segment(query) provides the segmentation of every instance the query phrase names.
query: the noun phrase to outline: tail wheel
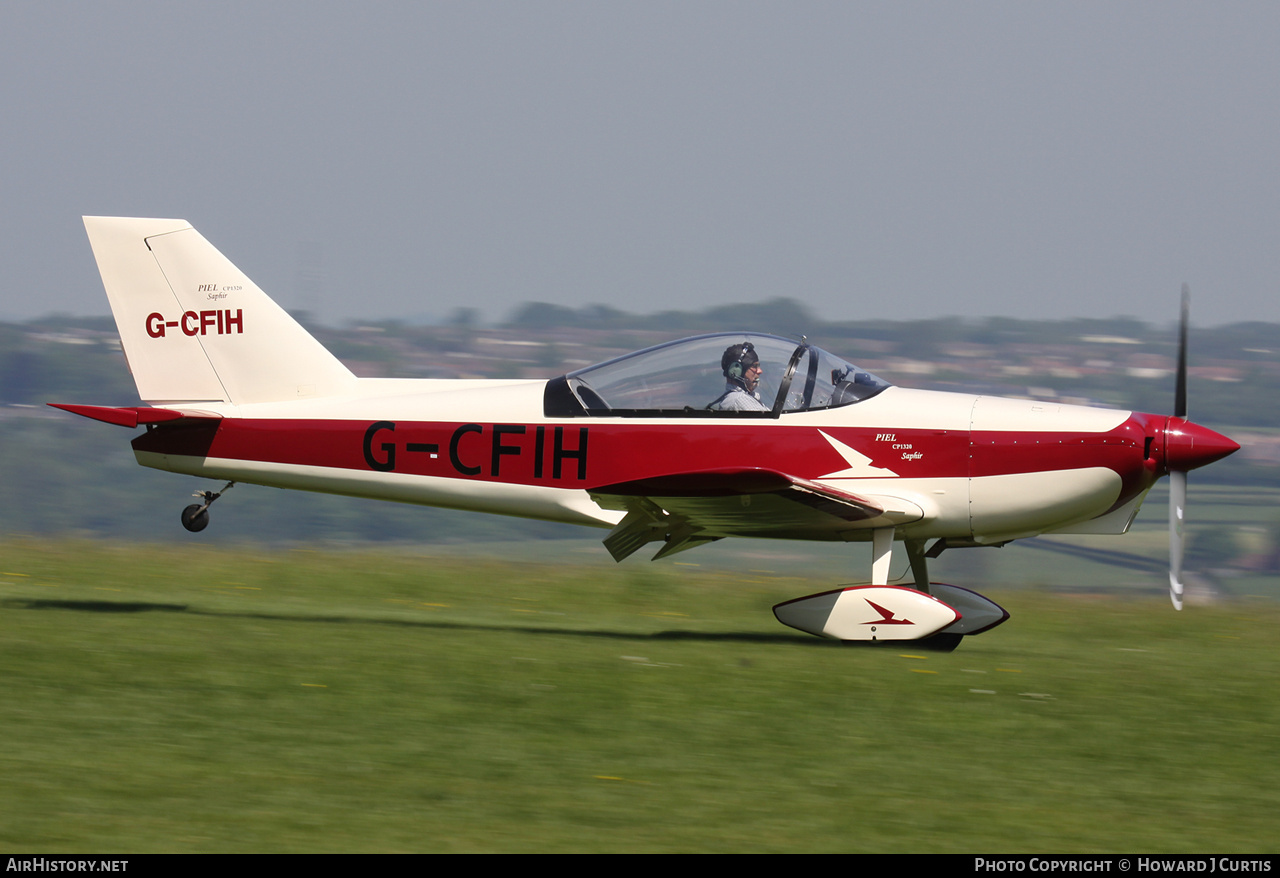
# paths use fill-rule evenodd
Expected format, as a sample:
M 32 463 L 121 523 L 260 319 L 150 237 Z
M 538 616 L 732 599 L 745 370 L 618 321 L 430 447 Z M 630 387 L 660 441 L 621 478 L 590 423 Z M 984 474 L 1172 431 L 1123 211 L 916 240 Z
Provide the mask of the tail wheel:
M 182 525 L 190 532 L 199 532 L 205 529 L 209 523 L 209 515 L 206 505 L 193 504 L 186 507 L 181 514 Z
M 193 504 L 186 507 L 181 514 L 182 525 L 190 532 L 199 532 L 205 529 L 209 523 L 208 507 L 234 485 L 234 481 L 227 483 L 219 492 L 205 491 L 197 491 L 192 495 L 204 500 L 204 504 Z

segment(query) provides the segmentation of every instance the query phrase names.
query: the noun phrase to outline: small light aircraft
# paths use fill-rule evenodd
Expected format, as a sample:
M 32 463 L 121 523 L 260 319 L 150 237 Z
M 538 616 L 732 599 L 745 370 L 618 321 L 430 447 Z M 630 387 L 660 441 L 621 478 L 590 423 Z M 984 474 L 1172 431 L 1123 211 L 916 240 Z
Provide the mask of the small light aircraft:
M 655 560 L 729 536 L 871 543 L 870 585 L 836 589 L 779 604 L 773 610 L 782 623 L 821 636 L 850 641 L 919 640 L 924 647 L 946 649 L 1009 618 L 1000 606 L 970 590 L 929 581 L 926 561 L 948 548 L 996 546 L 1046 533 L 1125 533 L 1157 478 L 1171 475 L 1170 599 L 1180 609 L 1186 473 L 1238 450 L 1236 442 L 1186 419 L 1186 290 L 1184 294 L 1174 412 L 1172 416 L 896 387 L 808 343 L 765 334 L 719 333 L 663 344 L 548 380 L 359 379 L 184 220 L 86 217 L 85 224 L 143 407 L 57 406 L 75 414 L 143 431 L 131 441 L 140 465 L 229 483 L 181 512 L 182 525 L 195 532 L 208 525 L 210 505 L 237 482 L 504 514 L 608 528 L 603 544 L 618 562 L 650 543 L 658 543 Z M 889 583 L 894 544 L 902 543 L 911 571 L 908 587 Z

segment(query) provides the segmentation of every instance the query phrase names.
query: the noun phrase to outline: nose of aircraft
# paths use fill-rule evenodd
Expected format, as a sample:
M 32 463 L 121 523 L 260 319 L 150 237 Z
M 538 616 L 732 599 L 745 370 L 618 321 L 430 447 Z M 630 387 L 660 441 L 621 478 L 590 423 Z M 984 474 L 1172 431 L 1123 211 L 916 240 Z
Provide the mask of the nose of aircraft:
M 1227 437 L 1207 428 L 1178 417 L 1169 417 L 1164 428 L 1165 440 L 1165 466 L 1167 470 L 1184 472 L 1204 466 L 1227 456 L 1239 449 L 1240 445 Z

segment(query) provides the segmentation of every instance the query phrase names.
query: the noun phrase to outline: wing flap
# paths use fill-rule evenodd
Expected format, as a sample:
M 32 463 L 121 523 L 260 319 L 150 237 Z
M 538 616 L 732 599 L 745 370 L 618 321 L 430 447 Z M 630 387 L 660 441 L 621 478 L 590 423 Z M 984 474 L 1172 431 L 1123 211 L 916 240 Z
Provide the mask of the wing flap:
M 777 497 L 846 522 L 853 522 L 880 516 L 885 510 L 879 503 L 852 493 L 766 468 L 728 468 L 722 469 L 693 471 L 635 480 L 599 487 L 590 492 L 602 505 L 617 506 L 607 502 L 607 498 L 660 498 L 707 509 L 749 509 L 753 498 Z M 756 514 L 746 513 L 746 518 L 759 518 Z
M 885 515 L 881 504 L 854 494 L 763 467 L 693 471 L 629 481 L 596 488 L 589 493 L 601 507 L 627 510 L 627 515 L 604 540 L 606 547 L 618 562 L 651 541 L 664 541 L 655 559 L 727 536 L 837 538 L 839 533 Z

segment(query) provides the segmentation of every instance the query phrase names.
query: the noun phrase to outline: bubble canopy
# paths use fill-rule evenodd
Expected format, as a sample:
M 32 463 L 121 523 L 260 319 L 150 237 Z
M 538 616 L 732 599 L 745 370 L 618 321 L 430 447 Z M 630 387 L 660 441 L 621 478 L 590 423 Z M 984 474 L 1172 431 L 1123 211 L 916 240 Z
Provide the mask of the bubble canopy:
M 889 383 L 809 343 L 771 335 L 739 332 L 703 335 L 658 345 L 575 371 L 548 382 L 544 403 L 548 417 L 667 417 L 671 416 L 773 418 L 790 413 L 828 409 L 853 404 L 883 391 Z M 766 412 L 714 411 L 708 408 L 724 395 L 728 383 L 720 365 L 727 349 L 749 343 L 758 357 L 762 371 L 757 392 Z

